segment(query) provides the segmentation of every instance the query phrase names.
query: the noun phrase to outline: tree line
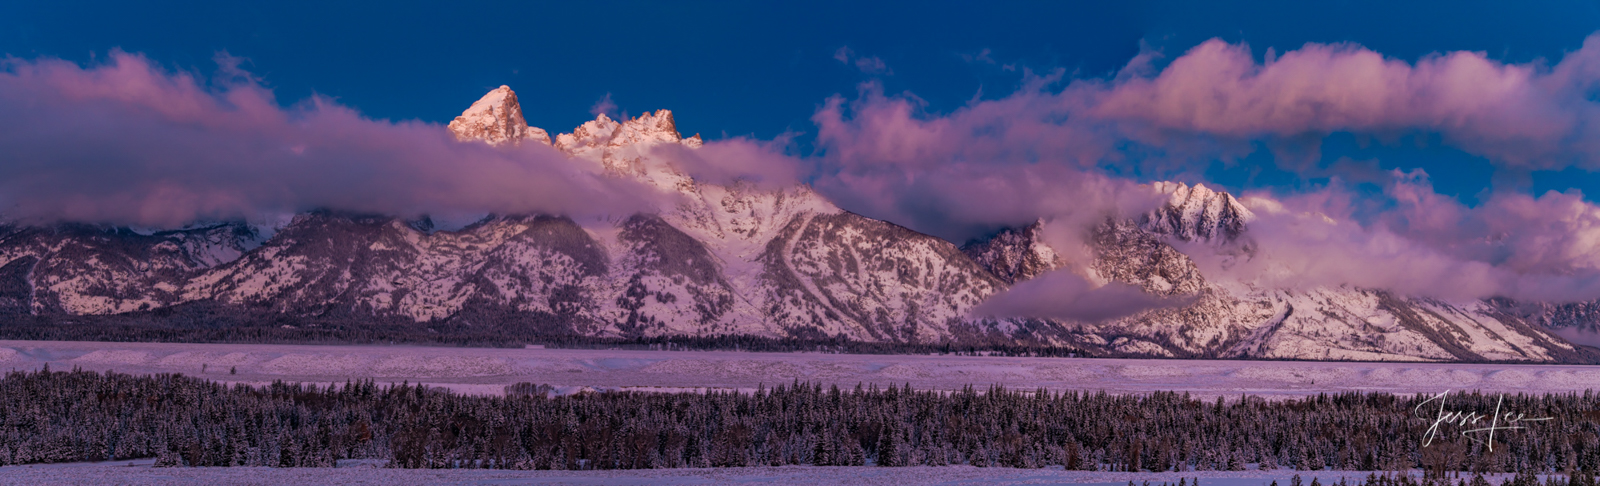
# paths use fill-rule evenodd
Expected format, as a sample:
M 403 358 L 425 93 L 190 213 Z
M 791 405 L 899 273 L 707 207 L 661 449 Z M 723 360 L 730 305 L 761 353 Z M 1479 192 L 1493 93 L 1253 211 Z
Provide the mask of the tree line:
M 1205 401 L 1184 393 L 1159 392 L 1142 395 L 968 387 L 954 391 L 915 390 L 907 386 L 843 388 L 796 382 L 748 392 L 677 393 L 613 392 L 550 397 L 550 387 L 523 383 L 509 387 L 506 396 L 470 396 L 414 385 L 379 386 L 370 381 L 323 386 L 277 382 L 267 386 L 225 385 L 181 375 L 134 375 L 48 370 L 9 373 L 0 380 L 0 465 L 151 458 L 169 466 L 332 466 L 339 459 L 387 459 L 397 468 L 607 469 L 787 465 L 950 465 L 1128 471 L 1242 470 L 1246 467 L 1386 471 L 1420 468 L 1439 478 L 1449 472 L 1567 472 L 1600 470 L 1600 412 L 1594 392 L 1503 396 L 1458 392 L 1447 397 L 1450 409 L 1489 413 L 1497 408 L 1555 420 L 1523 423 L 1526 428 L 1495 434 L 1492 448 L 1445 429 L 1428 448 L 1420 446 L 1431 421 L 1413 411 L 1425 397 L 1353 392 L 1280 400 L 1247 396 Z
M 249 318 L 225 317 L 225 309 L 207 309 L 215 313 L 152 311 L 110 316 L 0 315 L 0 339 L 123 342 L 370 345 L 391 344 L 516 348 L 535 344 L 552 348 L 710 351 L 809 352 L 844 354 L 928 354 L 1030 357 L 1125 357 L 1121 355 L 1090 352 L 1070 346 L 1023 342 L 999 338 L 933 343 L 867 342 L 840 337 L 771 337 L 744 335 L 589 336 L 561 330 L 560 317 L 542 314 L 479 316 L 470 322 L 451 321 L 420 324 L 408 320 L 382 319 L 369 316 L 357 318 L 308 318 L 266 313 Z

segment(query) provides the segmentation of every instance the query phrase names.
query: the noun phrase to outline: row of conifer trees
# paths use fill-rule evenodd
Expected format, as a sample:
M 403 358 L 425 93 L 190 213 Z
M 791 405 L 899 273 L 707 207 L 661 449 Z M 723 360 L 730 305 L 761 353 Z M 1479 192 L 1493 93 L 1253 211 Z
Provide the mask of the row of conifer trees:
M 1240 470 L 1247 468 L 1333 469 L 1379 471 L 1421 468 L 1438 477 L 1448 472 L 1563 472 L 1600 470 L 1600 396 L 1592 394 L 1505 395 L 1499 409 L 1554 420 L 1522 423 L 1525 429 L 1498 432 L 1492 443 L 1461 436 L 1458 428 L 1444 427 L 1429 447 L 1421 446 L 1432 415 L 1415 411 L 1424 398 L 1380 393 L 1347 393 L 1281 400 L 1246 397 L 1206 400 L 1168 391 L 1139 395 L 965 388 L 954 392 L 913 390 L 909 386 L 840 388 L 799 382 L 752 392 L 665 393 L 613 392 L 551 397 L 549 387 L 527 384 L 509 387 L 507 397 L 466 396 L 419 386 L 381 386 L 369 381 L 327 387 L 279 383 L 263 386 L 225 385 L 180 375 L 131 376 L 127 374 L 48 371 L 8 373 L 0 382 L 0 465 L 156 457 L 161 464 L 200 466 L 330 466 L 340 459 L 387 459 L 395 467 L 579 469 L 706 467 L 797 464 L 902 466 L 962 464 L 1026 468 L 1060 466 L 1069 469 L 1132 471 Z M 1490 413 L 1497 407 L 1497 396 L 1457 393 L 1446 398 L 1450 409 Z

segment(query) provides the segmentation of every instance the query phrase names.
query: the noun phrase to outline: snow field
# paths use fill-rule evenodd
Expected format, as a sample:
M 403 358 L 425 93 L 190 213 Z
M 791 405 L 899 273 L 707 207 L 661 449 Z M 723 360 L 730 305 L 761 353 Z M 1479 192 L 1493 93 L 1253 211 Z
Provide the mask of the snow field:
M 205 344 L 0 341 L 0 369 L 81 369 L 139 374 L 176 373 L 238 383 L 302 382 L 331 383 L 369 379 L 382 383 L 421 383 L 474 394 L 501 394 L 505 385 L 521 382 L 548 384 L 566 393 L 584 390 L 748 390 L 797 381 L 852 387 L 859 383 L 944 390 L 1001 385 L 1015 389 L 1073 390 L 1142 393 L 1165 390 L 1186 391 L 1204 397 L 1250 395 L 1288 397 L 1347 391 L 1382 391 L 1405 394 L 1465 390 L 1511 393 L 1579 392 L 1600 387 L 1600 366 L 1407 363 L 972 357 L 958 356 L 602 350 L 449 348 L 439 347 Z

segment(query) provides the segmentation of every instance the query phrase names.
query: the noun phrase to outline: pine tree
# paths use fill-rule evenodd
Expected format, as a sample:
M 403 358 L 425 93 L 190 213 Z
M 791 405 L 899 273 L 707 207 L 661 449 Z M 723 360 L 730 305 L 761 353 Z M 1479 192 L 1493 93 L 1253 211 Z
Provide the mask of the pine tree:
M 831 430 L 826 430 L 817 438 L 815 448 L 813 454 L 812 464 L 820 466 L 828 466 L 841 465 L 839 459 L 839 449 L 837 440 Z
M 880 432 L 877 447 L 877 466 L 896 467 L 904 465 L 901 456 L 903 446 L 896 426 L 892 425 L 888 429 Z

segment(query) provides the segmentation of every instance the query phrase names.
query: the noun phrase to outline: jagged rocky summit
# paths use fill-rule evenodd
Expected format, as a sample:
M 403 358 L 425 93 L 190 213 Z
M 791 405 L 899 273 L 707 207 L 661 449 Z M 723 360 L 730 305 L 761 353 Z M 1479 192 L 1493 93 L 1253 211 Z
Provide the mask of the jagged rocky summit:
M 1596 354 L 1554 335 L 1540 325 L 1563 319 L 1582 321 L 1589 311 L 1518 311 L 1503 301 L 1445 302 L 1348 287 L 1285 291 L 1208 280 L 1180 246 L 1248 254 L 1250 210 L 1230 195 L 1201 185 L 1153 184 L 1168 203 L 1135 219 L 1109 219 L 1094 229 L 1089 261 L 1069 261 L 1042 238 L 1043 221 L 961 246 L 899 226 L 841 210 L 804 186 L 775 190 L 701 183 L 651 154 L 664 143 L 699 148 L 700 137 L 682 137 L 669 110 L 618 121 L 603 115 L 555 138 L 525 122 L 515 92 L 503 86 L 486 94 L 447 126 L 460 141 L 502 144 L 541 143 L 613 177 L 632 177 L 683 196 L 674 207 L 602 221 L 578 221 L 553 215 L 501 215 L 452 231 L 436 231 L 425 222 L 325 211 L 302 214 L 272 228 L 225 222 L 151 234 L 91 225 L 0 228 L 0 316 L 153 316 L 222 325 L 338 326 L 368 322 L 494 335 L 677 336 L 746 335 L 780 338 L 830 338 L 903 343 L 1022 344 L 1073 347 L 1091 355 L 1125 356 L 1372 360 L 1590 362 Z M 988 297 L 1051 271 L 1075 271 L 1097 282 L 1122 282 L 1191 303 L 1100 323 L 972 317 L 971 310 Z
M 551 139 L 543 129 L 528 126 L 524 118 L 515 93 L 507 86 L 502 85 L 486 94 L 450 123 L 446 128 L 459 140 L 478 140 L 494 145 L 505 143 L 519 143 L 525 140 L 531 140 L 550 145 Z

